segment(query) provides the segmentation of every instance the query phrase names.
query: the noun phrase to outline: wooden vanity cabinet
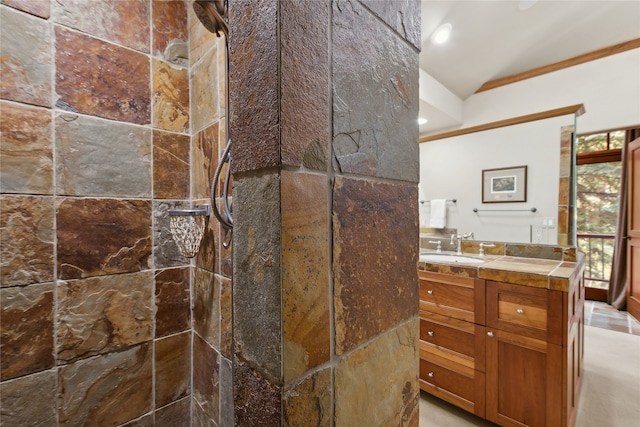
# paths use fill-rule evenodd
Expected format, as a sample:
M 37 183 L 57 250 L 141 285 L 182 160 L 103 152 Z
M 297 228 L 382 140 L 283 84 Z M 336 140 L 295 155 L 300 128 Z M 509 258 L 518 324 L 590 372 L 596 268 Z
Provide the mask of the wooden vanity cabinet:
M 503 426 L 562 426 L 562 382 L 563 362 L 566 358 L 566 348 L 562 347 L 563 327 L 563 292 L 498 282 L 486 281 L 487 323 L 486 349 L 487 355 L 486 384 L 487 388 L 486 409 L 486 419 Z
M 429 272 L 420 270 L 420 384 L 422 389 L 466 410 L 502 426 L 531 426 L 566 427 L 574 424 L 582 374 L 582 362 L 584 351 L 584 286 L 581 277 L 569 285 L 568 292 Z
M 444 274 L 420 271 L 420 388 L 440 398 L 479 416 L 485 417 L 485 333 L 484 280 L 452 276 Z

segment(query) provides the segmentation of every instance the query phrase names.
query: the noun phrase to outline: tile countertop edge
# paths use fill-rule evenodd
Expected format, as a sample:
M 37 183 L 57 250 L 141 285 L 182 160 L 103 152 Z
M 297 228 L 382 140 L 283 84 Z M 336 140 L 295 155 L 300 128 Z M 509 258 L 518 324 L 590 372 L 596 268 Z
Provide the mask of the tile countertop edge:
M 433 271 L 457 275 L 451 268 L 469 271 L 469 269 L 477 271 L 476 277 L 481 279 L 505 282 L 534 287 L 550 289 L 568 292 L 569 286 L 583 270 L 584 264 L 584 254 L 578 252 L 577 261 L 547 260 L 542 260 L 538 258 L 530 258 L 506 256 L 500 256 L 490 259 L 480 265 L 469 265 L 440 262 L 420 262 L 419 266 L 426 271 Z M 522 268 L 528 264 L 533 268 L 542 269 L 547 266 L 548 270 L 544 272 L 526 271 L 520 271 L 509 269 L 507 265 L 510 261 Z M 426 268 L 428 264 L 437 268 Z

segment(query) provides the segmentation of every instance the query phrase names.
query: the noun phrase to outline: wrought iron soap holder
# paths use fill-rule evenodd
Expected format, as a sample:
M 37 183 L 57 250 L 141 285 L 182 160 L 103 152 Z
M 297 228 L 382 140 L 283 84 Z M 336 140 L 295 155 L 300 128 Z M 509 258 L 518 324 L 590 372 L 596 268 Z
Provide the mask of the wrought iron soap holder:
M 173 239 L 177 245 L 181 254 L 188 258 L 192 258 L 196 256 L 199 250 L 201 241 L 206 227 L 206 220 L 210 213 L 210 206 L 206 205 L 197 205 L 190 209 L 185 209 L 177 208 L 169 210 L 170 222 L 170 228 Z

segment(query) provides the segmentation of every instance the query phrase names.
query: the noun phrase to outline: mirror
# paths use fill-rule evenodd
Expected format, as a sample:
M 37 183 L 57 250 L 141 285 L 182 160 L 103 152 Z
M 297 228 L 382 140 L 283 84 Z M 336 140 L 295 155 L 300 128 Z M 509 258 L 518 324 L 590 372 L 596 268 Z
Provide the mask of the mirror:
M 570 195 L 571 181 L 570 174 L 573 158 L 571 154 L 572 132 L 575 126 L 575 113 L 483 130 L 427 141 L 420 144 L 420 229 L 423 234 L 448 234 L 447 229 L 452 229 L 459 233 L 474 233 L 475 240 L 560 245 L 573 244 Z M 489 170 L 518 167 L 526 166 L 526 175 L 518 175 L 513 188 L 502 191 L 490 189 L 491 178 L 497 181 L 502 176 Z M 435 199 L 446 199 L 446 223 L 445 230 L 433 228 L 431 202 Z M 510 201 L 511 196 L 517 193 L 525 198 L 521 201 Z M 513 170 L 506 170 L 505 175 L 509 180 L 513 175 Z M 485 184 L 483 191 L 483 175 Z

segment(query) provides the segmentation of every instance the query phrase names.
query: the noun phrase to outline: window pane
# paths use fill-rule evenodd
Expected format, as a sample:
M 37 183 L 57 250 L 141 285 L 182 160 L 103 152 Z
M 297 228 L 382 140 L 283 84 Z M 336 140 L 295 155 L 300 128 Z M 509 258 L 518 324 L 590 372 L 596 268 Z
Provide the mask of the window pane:
M 577 233 L 615 234 L 618 208 L 618 199 L 621 171 L 621 162 L 608 162 L 606 163 L 586 164 L 577 166 L 577 207 L 578 213 Z
M 607 133 L 601 133 L 578 137 L 577 142 L 577 153 L 581 153 L 594 151 L 607 150 Z
M 616 131 L 610 133 L 610 149 L 621 149 L 623 146 L 625 138 L 625 131 Z

